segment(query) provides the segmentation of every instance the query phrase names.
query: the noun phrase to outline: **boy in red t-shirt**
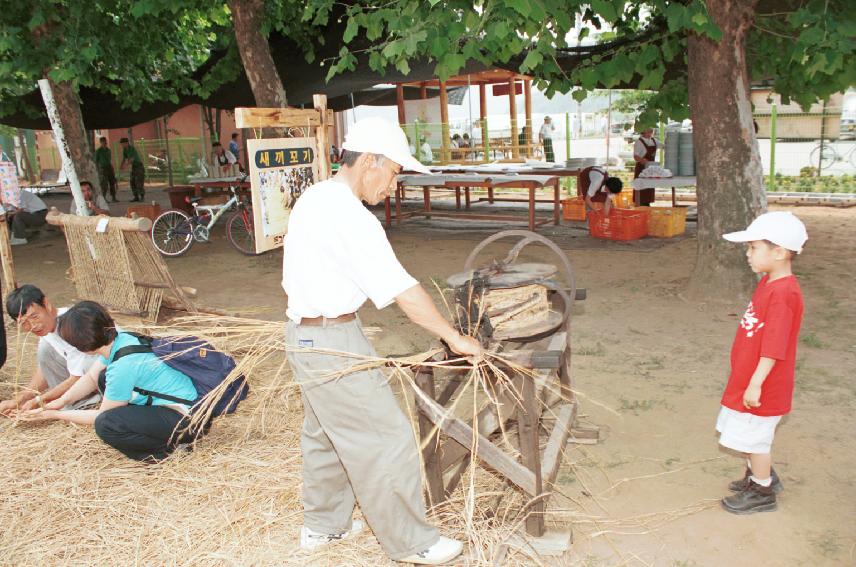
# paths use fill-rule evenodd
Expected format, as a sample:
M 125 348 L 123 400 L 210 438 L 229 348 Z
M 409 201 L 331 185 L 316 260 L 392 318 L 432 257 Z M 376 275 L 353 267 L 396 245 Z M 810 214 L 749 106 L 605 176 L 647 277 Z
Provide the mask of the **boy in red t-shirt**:
M 725 239 L 734 242 L 746 242 L 748 263 L 754 272 L 765 274 L 759 282 L 740 324 L 731 351 L 731 373 L 721 401 L 722 406 L 716 425 L 722 446 L 746 454 L 748 466 L 744 478 L 730 483 L 729 488 L 736 493 L 722 500 L 722 508 L 737 515 L 776 510 L 776 493 L 782 491 L 782 483 L 772 468 L 771 449 L 776 427 L 782 417 L 790 411 L 793 391 L 797 344 L 803 310 L 802 291 L 791 269 L 792 256 L 801 252 L 808 237 L 803 223 L 790 212 L 770 212 L 757 217 L 746 230 L 723 235 Z

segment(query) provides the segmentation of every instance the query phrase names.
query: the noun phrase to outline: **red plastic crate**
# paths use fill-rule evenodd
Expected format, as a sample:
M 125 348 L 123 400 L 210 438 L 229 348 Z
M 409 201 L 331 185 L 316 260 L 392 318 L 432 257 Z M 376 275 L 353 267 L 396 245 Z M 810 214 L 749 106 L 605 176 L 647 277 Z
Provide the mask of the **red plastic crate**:
M 612 240 L 623 241 L 640 239 L 646 236 L 648 228 L 648 211 L 646 207 L 631 209 L 624 209 L 612 208 L 607 218 L 602 211 L 593 211 L 589 213 L 589 228 L 592 237 Z

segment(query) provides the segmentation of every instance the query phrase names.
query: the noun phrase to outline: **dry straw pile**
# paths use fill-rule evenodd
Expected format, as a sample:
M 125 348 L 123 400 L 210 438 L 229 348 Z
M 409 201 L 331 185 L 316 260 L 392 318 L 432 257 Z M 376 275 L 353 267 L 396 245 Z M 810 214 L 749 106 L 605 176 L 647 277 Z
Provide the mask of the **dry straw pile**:
M 127 459 L 101 442 L 90 428 L 61 423 L 27 424 L 2 417 L 0 512 L 0 565 L 263 565 L 372 566 L 392 565 L 369 530 L 351 540 L 336 543 L 312 555 L 301 551 L 297 542 L 302 521 L 300 432 L 302 413 L 299 391 L 285 362 L 282 323 L 223 317 L 195 316 L 178 319 L 168 326 L 140 329 L 153 334 L 174 335 L 183 332 L 205 337 L 237 357 L 240 371 L 248 375 L 253 392 L 236 414 L 217 420 L 210 434 L 200 439 L 192 452 L 179 452 L 159 465 L 142 465 Z M 583 556 L 543 559 L 514 536 L 525 519 L 520 512 L 525 503 L 519 493 L 490 471 L 472 466 L 450 501 L 429 513 L 444 534 L 468 541 L 468 550 L 460 565 L 573 565 Z M 637 518 L 611 520 L 571 498 L 553 498 L 549 518 L 567 527 L 572 520 L 582 531 L 576 532 L 577 546 L 586 532 L 608 537 L 609 532 L 654 529 L 673 518 L 698 511 L 709 504 Z M 20 337 L 10 328 L 10 359 L 0 373 L 2 398 L 29 379 L 35 355 L 36 337 Z M 390 378 L 399 386 L 408 379 L 394 368 Z M 414 416 L 412 394 L 404 395 L 410 415 Z M 384 361 L 358 360 L 355 365 L 377 365 Z M 471 376 L 471 383 L 478 384 L 478 376 Z

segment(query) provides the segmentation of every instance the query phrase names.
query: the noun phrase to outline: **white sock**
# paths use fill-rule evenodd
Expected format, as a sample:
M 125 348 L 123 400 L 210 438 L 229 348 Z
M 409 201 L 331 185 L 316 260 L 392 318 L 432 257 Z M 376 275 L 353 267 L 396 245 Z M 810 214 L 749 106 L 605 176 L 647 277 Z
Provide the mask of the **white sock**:
M 772 483 L 772 478 L 771 476 L 766 479 L 761 480 L 756 477 L 753 475 L 749 477 L 753 482 L 761 486 L 766 487 L 770 487 Z

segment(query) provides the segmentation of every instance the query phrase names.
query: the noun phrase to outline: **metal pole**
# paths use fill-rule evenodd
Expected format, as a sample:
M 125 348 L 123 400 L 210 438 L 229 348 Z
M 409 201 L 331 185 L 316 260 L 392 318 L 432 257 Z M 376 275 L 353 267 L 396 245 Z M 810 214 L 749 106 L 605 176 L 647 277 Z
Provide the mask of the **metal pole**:
M 608 91 L 608 106 L 607 117 L 606 140 L 606 161 L 607 165 L 609 164 L 610 152 L 610 142 L 611 120 L 611 115 L 612 93 L 611 88 Z
M 173 172 L 171 155 L 169 142 L 168 123 L 168 118 L 166 115 L 163 119 L 164 134 L 165 148 L 166 153 L 167 167 L 168 181 L 169 187 L 173 187 Z
M 570 119 L 570 115 L 567 111 L 565 114 L 566 146 L 566 159 L 569 160 L 571 159 L 571 138 Z
M 820 177 L 822 173 L 822 167 L 824 151 L 825 124 L 826 108 L 826 102 L 824 99 L 822 106 L 821 121 L 820 148 L 818 160 L 818 177 Z
M 774 101 L 771 105 L 771 111 L 770 150 L 770 167 L 768 187 L 769 191 L 775 191 L 775 155 L 776 137 L 777 107 Z
M 78 215 L 85 216 L 89 216 L 89 211 L 86 205 L 75 169 L 70 157 L 67 141 L 61 124 L 59 115 L 49 81 L 41 78 L 38 82 L 55 138 L 62 162 L 72 193 L 77 209 Z
M 482 134 L 484 150 L 485 161 L 489 161 L 492 159 L 489 157 L 490 151 L 490 142 L 488 126 L 488 121 L 486 117 L 482 119 Z

